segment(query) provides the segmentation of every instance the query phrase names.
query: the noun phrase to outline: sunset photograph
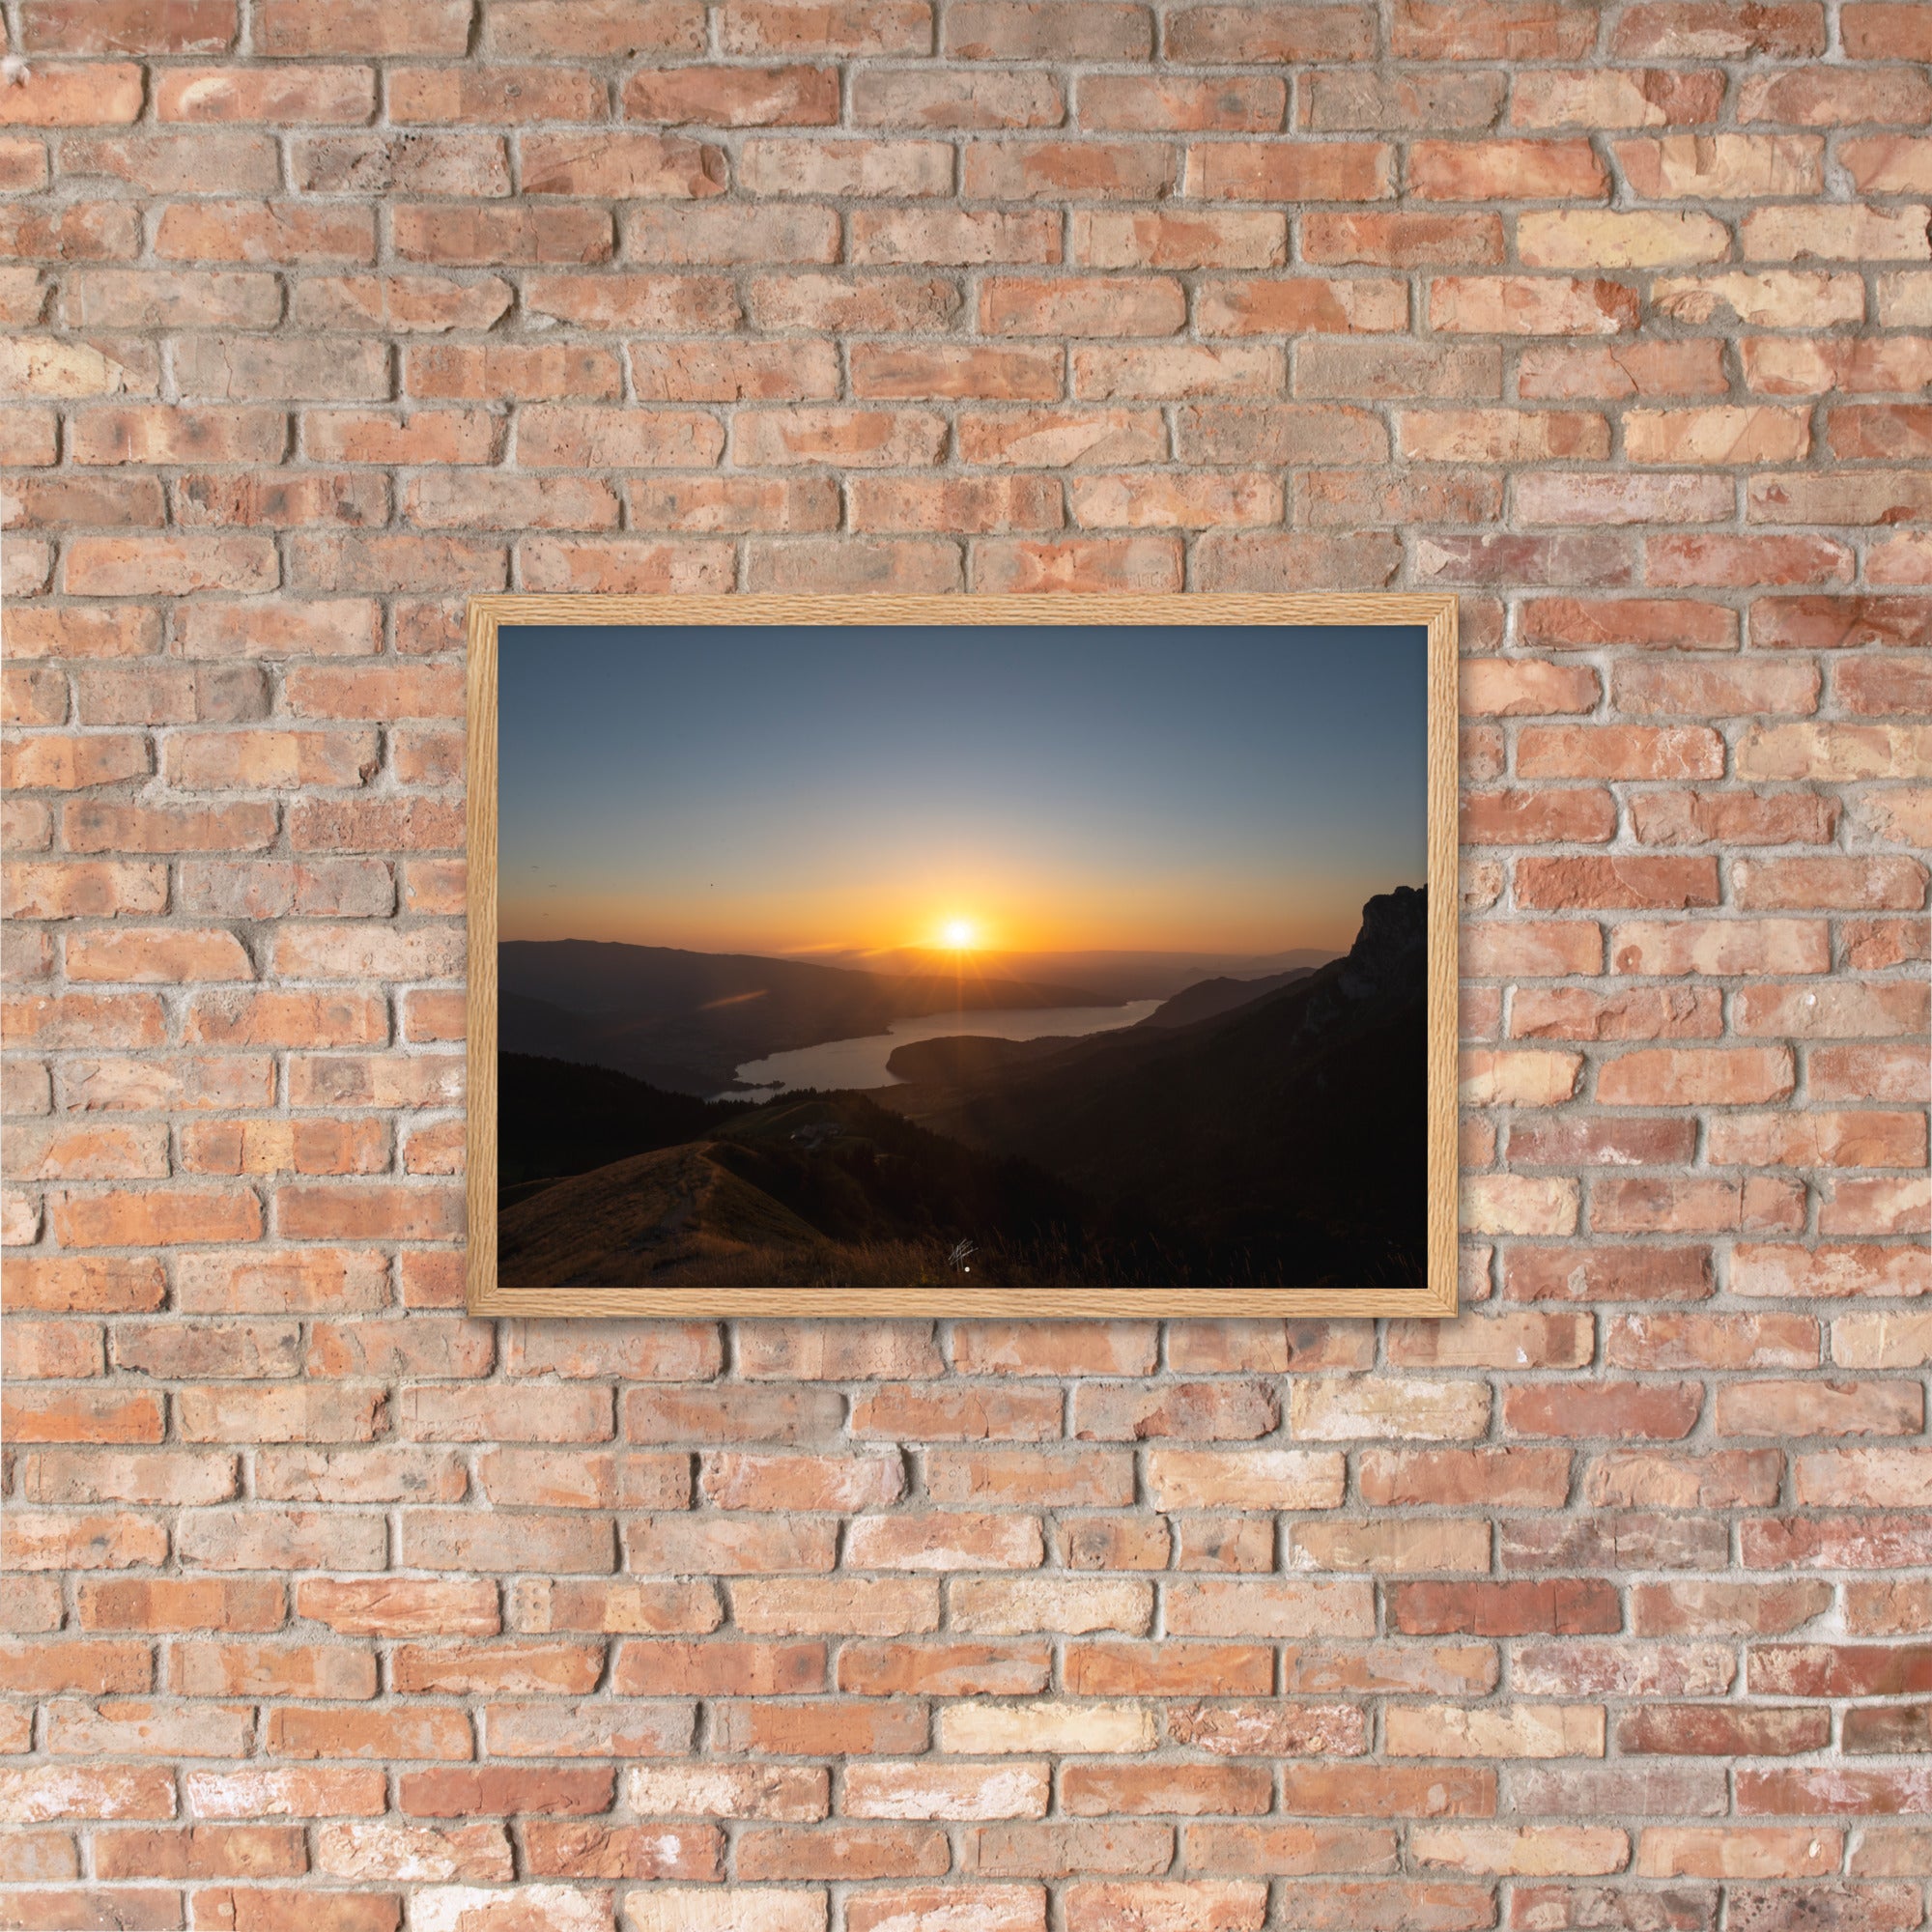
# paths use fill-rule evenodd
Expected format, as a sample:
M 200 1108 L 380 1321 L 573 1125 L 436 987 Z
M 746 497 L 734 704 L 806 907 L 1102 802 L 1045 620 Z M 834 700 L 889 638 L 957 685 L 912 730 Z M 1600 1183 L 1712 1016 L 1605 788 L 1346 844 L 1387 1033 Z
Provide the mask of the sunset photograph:
M 1417 1287 L 1426 1275 L 1427 633 L 1409 626 L 503 626 L 497 640 L 497 1272 L 505 1286 L 608 1288 Z

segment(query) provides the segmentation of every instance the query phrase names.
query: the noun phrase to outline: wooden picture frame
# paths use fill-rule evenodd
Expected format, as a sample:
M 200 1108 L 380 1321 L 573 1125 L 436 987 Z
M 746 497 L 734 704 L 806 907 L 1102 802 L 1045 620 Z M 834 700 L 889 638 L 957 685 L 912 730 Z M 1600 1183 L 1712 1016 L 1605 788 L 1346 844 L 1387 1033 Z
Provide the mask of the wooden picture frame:
M 1138 596 L 639 596 L 489 594 L 470 598 L 468 610 L 468 1216 L 467 1308 L 471 1315 L 535 1317 L 1448 1317 L 1457 1308 L 1457 898 L 1458 895 L 1457 602 L 1447 593 Z M 1415 1288 L 813 1288 L 520 1287 L 497 1280 L 497 873 L 498 831 L 497 693 L 499 626 L 551 626 L 1233 625 L 1415 626 L 1427 629 L 1427 1286 Z

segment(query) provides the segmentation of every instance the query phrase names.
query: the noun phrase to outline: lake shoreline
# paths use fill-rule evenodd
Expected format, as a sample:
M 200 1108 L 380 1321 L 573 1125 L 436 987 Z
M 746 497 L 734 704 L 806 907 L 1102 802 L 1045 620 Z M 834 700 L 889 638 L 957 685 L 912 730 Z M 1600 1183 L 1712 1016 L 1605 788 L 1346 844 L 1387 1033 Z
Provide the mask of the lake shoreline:
M 1078 1038 L 1133 1026 L 1160 1009 L 1161 1000 L 1145 999 L 1109 1005 L 1070 1008 L 953 1009 L 894 1020 L 884 1032 L 822 1042 L 743 1063 L 735 1070 L 732 1086 L 705 1097 L 715 1101 L 755 1103 L 802 1091 L 872 1092 L 907 1084 L 886 1065 L 891 1054 L 902 1045 L 938 1038 L 965 1037 L 1015 1039 Z

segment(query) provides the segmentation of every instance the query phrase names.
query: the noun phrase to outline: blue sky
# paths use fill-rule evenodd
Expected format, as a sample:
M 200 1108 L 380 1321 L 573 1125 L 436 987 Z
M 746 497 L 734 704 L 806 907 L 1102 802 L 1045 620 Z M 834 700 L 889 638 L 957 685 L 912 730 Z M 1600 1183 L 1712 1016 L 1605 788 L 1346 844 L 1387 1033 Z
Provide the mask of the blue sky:
M 1426 636 L 1420 628 L 1100 627 L 505 627 L 499 635 L 500 927 L 503 938 L 601 938 L 716 951 L 802 953 L 925 945 L 961 921 L 992 951 L 1117 949 L 1256 952 L 1350 943 L 1365 897 L 1398 883 L 1422 884 L 1425 865 Z

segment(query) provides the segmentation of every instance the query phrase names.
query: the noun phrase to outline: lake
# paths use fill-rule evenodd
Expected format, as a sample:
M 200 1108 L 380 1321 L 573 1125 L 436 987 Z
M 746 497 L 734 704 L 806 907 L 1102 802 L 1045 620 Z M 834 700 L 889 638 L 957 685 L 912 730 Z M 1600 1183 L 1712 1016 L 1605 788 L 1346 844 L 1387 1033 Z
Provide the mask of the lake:
M 774 1055 L 737 1066 L 736 1080 L 759 1090 L 756 1094 L 731 1093 L 712 1096 L 719 1099 L 764 1099 L 801 1089 L 866 1090 L 904 1084 L 886 1067 L 889 1057 L 899 1045 L 940 1037 L 973 1036 L 1019 1039 L 1078 1037 L 1133 1026 L 1156 1010 L 1163 1002 L 1150 998 L 1119 1006 L 1019 1009 L 956 1010 L 897 1019 L 885 1034 L 836 1040 Z

